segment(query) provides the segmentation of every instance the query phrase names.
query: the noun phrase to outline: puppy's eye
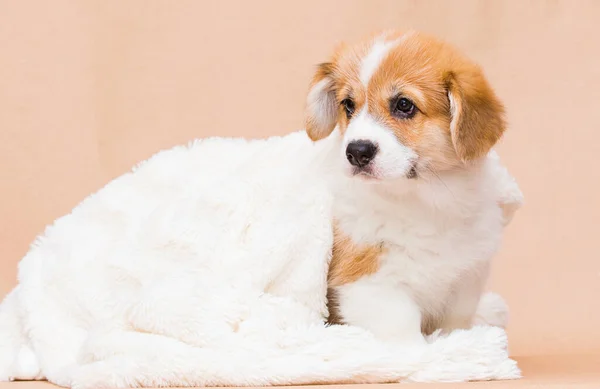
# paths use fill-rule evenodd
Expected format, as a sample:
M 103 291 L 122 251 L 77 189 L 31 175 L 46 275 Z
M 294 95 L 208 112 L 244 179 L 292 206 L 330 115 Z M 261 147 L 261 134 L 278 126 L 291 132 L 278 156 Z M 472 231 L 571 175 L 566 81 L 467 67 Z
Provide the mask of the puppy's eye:
M 416 113 L 417 109 L 412 101 L 403 97 L 402 97 L 391 100 L 391 111 L 392 115 L 398 118 L 404 119 L 408 119 L 413 117 Z
M 352 99 L 348 98 L 347 98 L 341 101 L 342 108 L 343 107 L 345 112 L 348 119 L 350 119 L 355 110 L 355 104 Z

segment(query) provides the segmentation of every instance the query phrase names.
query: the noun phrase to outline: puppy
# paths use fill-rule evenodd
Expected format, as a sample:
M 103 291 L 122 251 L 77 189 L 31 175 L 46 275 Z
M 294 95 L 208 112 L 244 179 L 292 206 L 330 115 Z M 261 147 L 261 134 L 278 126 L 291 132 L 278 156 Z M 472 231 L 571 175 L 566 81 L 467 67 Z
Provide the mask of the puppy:
M 492 148 L 505 132 L 504 108 L 478 66 L 449 44 L 424 34 L 410 31 L 384 33 L 353 46 L 341 46 L 327 62 L 320 65 L 313 79 L 307 101 L 306 129 L 311 140 L 338 137 L 340 178 L 333 183 L 334 201 L 334 243 L 329 273 L 329 322 L 357 325 L 370 330 L 378 337 L 398 341 L 419 343 L 436 329 L 447 331 L 472 326 L 490 267 L 490 260 L 499 247 L 504 227 L 521 203 L 520 190 L 499 163 Z M 489 316 L 497 315 L 493 305 L 502 308 L 502 300 L 487 297 Z M 503 317 L 488 319 L 503 325 Z
M 389 339 L 419 341 L 434 328 L 457 328 L 470 325 L 492 256 L 499 243 L 505 218 L 500 203 L 510 215 L 518 204 L 513 198 L 517 190 L 490 149 L 503 132 L 502 108 L 477 68 L 448 46 L 419 34 L 386 35 L 357 47 L 340 50 L 329 63 L 320 67 L 308 97 L 308 130 L 262 140 L 216 138 L 200 140 L 160 152 L 83 200 L 69 213 L 55 220 L 35 241 L 19 265 L 19 285 L 0 303 L 0 381 L 15 379 L 45 379 L 65 387 L 200 386 L 222 382 L 232 371 L 197 370 L 207 359 L 198 351 L 232 345 L 242 332 L 286 336 L 276 330 L 299 322 L 316 323 L 329 314 L 330 321 L 354 323 Z M 288 316 L 273 313 L 282 299 L 292 307 Z M 181 360 L 188 361 L 198 375 L 182 370 Z M 331 297 L 328 308 L 324 297 L 329 284 Z

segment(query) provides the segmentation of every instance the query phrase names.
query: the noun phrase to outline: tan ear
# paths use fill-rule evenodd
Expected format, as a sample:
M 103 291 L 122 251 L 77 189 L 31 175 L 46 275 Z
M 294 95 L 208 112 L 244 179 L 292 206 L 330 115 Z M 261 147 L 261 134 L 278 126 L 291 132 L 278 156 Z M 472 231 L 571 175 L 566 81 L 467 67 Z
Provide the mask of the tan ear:
M 450 101 L 451 121 L 450 128 L 452 142 L 459 158 L 465 163 L 482 157 L 495 145 L 505 131 L 504 108 L 478 67 L 451 72 L 447 78 L 448 97 Z
M 338 113 L 338 108 L 336 99 L 335 86 L 333 78 L 333 65 L 330 63 L 324 63 L 319 65 L 318 69 L 312 80 L 306 103 L 305 126 L 308 136 L 314 141 L 327 137 L 334 129 L 336 125 Z

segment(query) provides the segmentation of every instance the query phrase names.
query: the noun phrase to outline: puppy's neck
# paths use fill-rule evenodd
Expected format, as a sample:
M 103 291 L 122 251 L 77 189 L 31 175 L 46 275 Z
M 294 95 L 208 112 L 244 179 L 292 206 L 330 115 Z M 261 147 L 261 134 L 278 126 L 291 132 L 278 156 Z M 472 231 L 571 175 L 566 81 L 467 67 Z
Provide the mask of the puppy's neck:
M 342 177 L 335 186 L 334 195 L 341 207 L 348 206 L 362 208 L 366 210 L 385 212 L 392 212 L 395 208 L 400 207 L 404 209 L 409 208 L 423 212 L 449 216 L 457 216 L 470 214 L 473 210 L 480 206 L 479 201 L 485 188 L 484 160 L 464 167 L 443 172 L 430 173 L 424 174 L 414 179 L 403 179 L 383 181 L 366 180 L 359 177 Z

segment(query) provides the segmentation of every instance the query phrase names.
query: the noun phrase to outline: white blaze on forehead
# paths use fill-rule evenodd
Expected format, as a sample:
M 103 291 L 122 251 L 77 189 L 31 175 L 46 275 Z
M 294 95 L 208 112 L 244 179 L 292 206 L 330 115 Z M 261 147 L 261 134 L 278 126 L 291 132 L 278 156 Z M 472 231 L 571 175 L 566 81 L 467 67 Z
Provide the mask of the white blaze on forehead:
M 388 53 L 391 48 L 395 45 L 395 41 L 390 41 L 376 40 L 369 52 L 362 60 L 361 65 L 360 72 L 359 76 L 360 80 L 365 87 L 367 86 L 372 76 L 380 65 L 382 61 Z
M 375 40 L 368 53 L 362 60 L 359 77 L 364 86 L 367 86 L 371 78 L 391 49 L 401 42 L 405 38 L 407 34 L 406 34 L 399 38 L 394 40 L 385 40 L 385 35 L 380 37 Z

